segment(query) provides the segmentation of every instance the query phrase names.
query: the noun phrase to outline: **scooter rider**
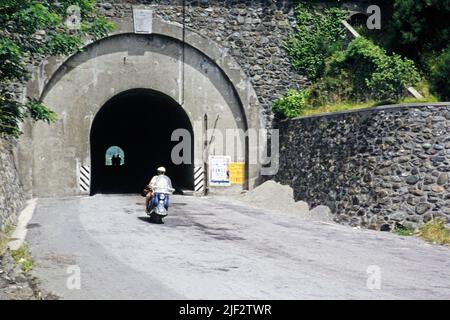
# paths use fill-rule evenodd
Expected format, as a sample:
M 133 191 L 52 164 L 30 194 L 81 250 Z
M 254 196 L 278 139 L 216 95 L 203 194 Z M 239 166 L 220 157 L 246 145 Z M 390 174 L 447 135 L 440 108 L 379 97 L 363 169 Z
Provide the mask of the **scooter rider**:
M 167 176 L 165 175 L 166 171 L 167 170 L 163 167 L 159 167 L 157 170 L 157 175 L 152 178 L 148 186 L 150 191 L 147 194 L 145 203 L 146 207 L 146 212 L 149 213 L 149 203 L 154 195 L 161 193 L 171 193 L 176 190 L 174 188 L 173 190 L 171 179 Z

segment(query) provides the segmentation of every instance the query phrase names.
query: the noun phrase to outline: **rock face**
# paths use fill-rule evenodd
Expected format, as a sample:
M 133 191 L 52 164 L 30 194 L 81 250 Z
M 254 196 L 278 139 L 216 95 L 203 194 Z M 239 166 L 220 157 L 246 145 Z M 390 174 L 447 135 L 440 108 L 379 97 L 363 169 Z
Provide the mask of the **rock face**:
M 19 181 L 14 159 L 12 152 L 12 146 L 10 142 L 0 139 L 0 231 L 3 231 L 5 227 L 16 222 L 18 212 L 24 204 L 25 198 L 22 188 Z
M 270 126 L 272 119 L 271 107 L 274 101 L 284 95 L 288 88 L 300 88 L 305 85 L 306 79 L 297 74 L 292 68 L 283 45 L 289 34 L 295 19 L 293 8 L 293 1 L 266 1 L 262 0 L 240 1 L 207 0 L 203 1 L 191 0 L 184 1 L 186 5 L 183 9 L 183 2 L 178 0 L 151 0 L 129 1 L 122 0 L 110 1 L 97 1 L 97 7 L 100 12 L 119 24 L 122 19 L 131 19 L 133 5 L 146 5 L 154 11 L 153 15 L 172 23 L 184 23 L 186 27 L 195 31 L 211 39 L 224 48 L 235 58 L 251 81 L 259 99 L 262 108 L 261 112 L 265 118 L 266 124 Z
M 284 184 L 289 184 L 293 187 L 296 199 L 307 201 L 311 205 L 326 205 L 331 208 L 336 221 L 345 224 L 376 229 L 391 227 L 398 223 L 411 227 L 417 227 L 433 217 L 445 217 L 450 223 L 450 186 L 449 182 L 450 164 L 450 106 L 434 107 L 402 107 L 382 108 L 353 112 L 300 118 L 280 123 L 280 169 L 275 179 Z

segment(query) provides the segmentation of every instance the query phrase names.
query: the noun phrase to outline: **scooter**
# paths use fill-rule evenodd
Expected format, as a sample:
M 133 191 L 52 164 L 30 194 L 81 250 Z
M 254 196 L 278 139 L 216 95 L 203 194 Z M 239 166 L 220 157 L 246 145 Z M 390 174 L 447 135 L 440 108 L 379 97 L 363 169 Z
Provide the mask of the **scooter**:
M 169 201 L 169 194 L 167 193 L 157 193 L 155 192 L 152 197 L 151 201 L 149 201 L 148 215 L 150 216 L 151 221 L 157 224 L 163 224 L 163 218 L 164 218 L 168 215 Z

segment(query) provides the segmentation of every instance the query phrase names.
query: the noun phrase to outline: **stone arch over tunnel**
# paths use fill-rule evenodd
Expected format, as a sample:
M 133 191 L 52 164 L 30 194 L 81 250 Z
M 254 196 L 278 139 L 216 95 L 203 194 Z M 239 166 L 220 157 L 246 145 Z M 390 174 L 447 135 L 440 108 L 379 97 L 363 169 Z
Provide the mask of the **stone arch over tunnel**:
M 188 163 L 175 164 L 171 158 L 173 148 L 180 142 L 172 140 L 172 133 L 178 129 L 182 129 L 192 137 L 187 142 L 193 151 L 194 134 L 192 125 L 186 113 L 178 103 L 163 93 L 147 89 L 132 89 L 115 95 L 101 108 L 95 117 L 90 131 L 91 155 L 91 194 L 102 193 L 139 193 L 155 173 L 157 168 L 161 166 L 165 167 L 175 189 L 180 191 L 185 189 L 193 190 L 193 180 L 194 164 L 193 153 L 186 149 L 186 156 L 190 158 Z M 108 165 L 105 156 L 106 151 L 113 146 L 118 146 L 124 152 L 120 159 L 125 160 L 119 165 Z
M 155 34 L 139 35 L 127 32 L 114 35 L 88 45 L 83 51 L 64 61 L 46 80 L 44 71 L 37 75 L 28 87 L 42 87 L 40 96 L 41 100 L 59 115 L 58 121 L 51 125 L 37 122 L 23 138 L 20 147 L 25 160 L 21 163 L 30 165 L 20 173 L 34 196 L 52 196 L 84 194 L 87 190 L 80 188 L 80 172 L 92 169 L 91 128 L 97 115 L 101 115 L 104 106 L 124 92 L 141 88 L 159 93 L 182 108 L 190 121 L 194 135 L 193 148 L 194 166 L 203 165 L 204 155 L 203 125 L 204 115 L 208 116 L 210 129 L 220 132 L 263 128 L 258 101 L 251 85 L 235 60 L 216 44 L 190 30 L 186 30 L 186 43 L 181 40 L 178 26 L 155 23 Z M 241 143 L 246 148 L 243 153 L 228 154 L 233 162 L 246 162 L 246 184 L 226 189 L 238 193 L 244 188 L 254 186 L 259 177 L 260 163 L 248 162 L 248 155 L 253 149 L 254 158 L 258 156 L 257 139 L 243 137 Z M 209 139 L 210 154 L 224 154 L 221 139 Z M 183 185 L 189 184 L 184 180 Z

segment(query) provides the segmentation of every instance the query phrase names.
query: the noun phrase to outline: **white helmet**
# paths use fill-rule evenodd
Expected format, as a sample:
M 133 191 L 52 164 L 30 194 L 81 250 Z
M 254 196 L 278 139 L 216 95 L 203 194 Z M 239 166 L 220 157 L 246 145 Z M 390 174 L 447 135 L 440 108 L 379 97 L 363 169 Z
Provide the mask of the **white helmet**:
M 157 172 L 165 173 L 166 171 L 167 170 L 163 167 L 159 167 L 157 170 Z

